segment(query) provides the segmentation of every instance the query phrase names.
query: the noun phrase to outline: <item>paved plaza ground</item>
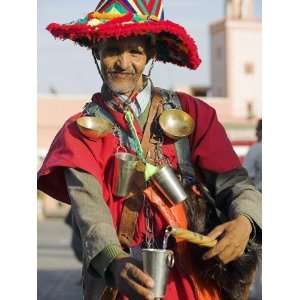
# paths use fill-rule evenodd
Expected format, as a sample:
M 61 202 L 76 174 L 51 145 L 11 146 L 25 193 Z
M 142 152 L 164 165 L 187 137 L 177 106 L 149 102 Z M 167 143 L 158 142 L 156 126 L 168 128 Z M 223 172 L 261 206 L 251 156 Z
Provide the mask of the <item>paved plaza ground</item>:
M 63 219 L 48 219 L 38 222 L 38 265 L 37 284 L 38 288 L 37 295 L 37 300 L 82 300 L 81 289 L 79 283 L 81 276 L 81 264 L 76 260 L 70 247 L 71 231 L 69 227 L 63 223 Z

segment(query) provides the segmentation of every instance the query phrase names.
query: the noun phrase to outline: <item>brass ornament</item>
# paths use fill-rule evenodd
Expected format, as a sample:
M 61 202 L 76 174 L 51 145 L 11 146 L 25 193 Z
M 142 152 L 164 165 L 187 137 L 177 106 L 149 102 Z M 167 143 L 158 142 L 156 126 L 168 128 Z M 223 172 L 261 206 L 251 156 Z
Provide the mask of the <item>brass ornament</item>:
M 195 125 L 194 121 L 191 116 L 187 113 L 181 110 L 177 109 L 172 109 L 164 111 L 160 116 L 159 119 L 159 123 L 161 128 L 166 136 L 173 139 L 178 139 L 189 136 L 193 131 Z
M 113 126 L 113 124 L 105 119 L 91 116 L 83 116 L 76 120 L 76 123 L 79 130 L 84 136 L 90 139 L 95 140 L 96 140 L 103 137 L 109 133 L 112 132 Z

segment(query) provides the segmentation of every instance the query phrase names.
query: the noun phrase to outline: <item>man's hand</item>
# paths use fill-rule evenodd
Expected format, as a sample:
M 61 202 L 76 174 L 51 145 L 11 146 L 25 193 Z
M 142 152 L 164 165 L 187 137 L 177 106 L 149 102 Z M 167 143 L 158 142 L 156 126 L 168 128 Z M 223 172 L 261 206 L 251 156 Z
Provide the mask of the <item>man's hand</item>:
M 121 257 L 113 259 L 115 260 L 110 264 L 109 269 L 113 276 L 116 286 L 120 292 L 130 298 L 135 300 L 139 299 L 154 300 L 154 297 L 150 289 L 154 286 L 154 282 L 152 278 L 141 270 L 138 262 L 134 258 L 130 257 Z
M 245 249 L 247 245 L 252 229 L 250 221 L 245 216 L 241 215 L 233 220 L 218 226 L 211 231 L 208 236 L 215 239 L 223 235 L 216 245 L 210 250 L 204 254 L 203 259 L 206 260 L 216 256 L 225 264 L 226 264 L 234 260 L 243 255 Z

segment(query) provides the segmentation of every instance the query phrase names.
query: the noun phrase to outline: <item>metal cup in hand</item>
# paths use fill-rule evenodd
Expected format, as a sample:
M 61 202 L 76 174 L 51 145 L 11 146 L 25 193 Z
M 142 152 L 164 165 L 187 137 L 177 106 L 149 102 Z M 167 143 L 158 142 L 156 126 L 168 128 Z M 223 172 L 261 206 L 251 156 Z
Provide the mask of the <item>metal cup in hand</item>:
M 136 156 L 132 154 L 124 152 L 117 152 L 116 154 L 115 152 L 114 171 L 114 177 L 112 189 L 113 189 L 113 194 L 116 196 L 120 197 L 124 197 L 128 195 L 130 190 L 130 187 L 133 176 L 134 175 L 136 166 L 138 161 Z
M 169 250 L 157 249 L 142 249 L 143 271 L 150 275 L 154 281 L 154 286 L 151 290 L 155 298 L 162 298 L 165 296 L 169 272 L 170 268 L 172 268 L 174 264 L 175 260 L 174 259 L 174 255 L 173 251 Z
M 171 167 L 167 165 L 163 167 L 156 173 L 151 178 L 151 180 L 154 184 L 167 199 L 173 204 L 177 204 L 185 200 L 188 196 L 182 186 Z

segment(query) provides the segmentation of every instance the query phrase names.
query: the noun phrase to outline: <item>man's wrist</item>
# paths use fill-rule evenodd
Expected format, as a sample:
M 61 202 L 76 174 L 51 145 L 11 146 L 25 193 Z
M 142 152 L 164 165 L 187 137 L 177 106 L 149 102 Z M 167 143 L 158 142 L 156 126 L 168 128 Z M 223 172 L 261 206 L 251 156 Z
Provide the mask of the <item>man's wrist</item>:
M 107 271 L 109 267 L 112 262 L 116 257 L 127 256 L 128 256 L 128 252 L 127 254 L 119 245 L 117 245 L 112 244 L 107 246 L 92 260 L 91 264 L 94 270 L 102 277 L 106 279 Z
M 239 216 L 243 217 L 249 221 L 251 228 L 251 230 L 249 240 L 251 240 L 251 241 L 255 239 L 256 235 L 256 227 L 254 222 L 250 216 L 246 214 L 243 213 L 239 215 Z

